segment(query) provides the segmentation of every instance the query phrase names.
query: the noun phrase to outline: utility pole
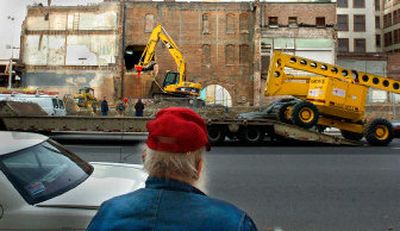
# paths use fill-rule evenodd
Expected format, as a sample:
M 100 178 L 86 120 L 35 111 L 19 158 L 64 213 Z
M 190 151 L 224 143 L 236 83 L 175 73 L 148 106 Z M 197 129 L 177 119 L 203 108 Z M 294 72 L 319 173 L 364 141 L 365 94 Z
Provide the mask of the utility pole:
M 12 27 L 12 32 L 11 37 L 12 35 L 11 44 L 11 55 L 9 69 L 9 74 L 8 85 L 8 89 L 10 89 L 12 88 L 12 84 L 13 66 L 13 52 L 14 48 L 13 44 L 14 40 L 14 22 L 15 18 L 11 16 L 9 16 L 6 18 L 12 21 L 11 25 Z

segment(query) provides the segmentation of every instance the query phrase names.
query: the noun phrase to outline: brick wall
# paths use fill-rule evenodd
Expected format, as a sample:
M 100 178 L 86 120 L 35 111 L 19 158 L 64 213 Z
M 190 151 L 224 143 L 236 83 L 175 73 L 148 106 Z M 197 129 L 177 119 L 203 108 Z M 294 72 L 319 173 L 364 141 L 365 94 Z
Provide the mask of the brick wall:
M 312 25 L 316 25 L 316 17 L 325 17 L 325 25 L 332 25 L 336 24 L 336 3 L 264 3 L 262 12 L 264 21 L 264 25 L 268 25 L 268 17 L 278 17 L 278 25 L 288 25 L 288 17 L 296 16 L 298 24 Z
M 181 50 L 187 65 L 187 80 L 201 83 L 205 87 L 212 84 L 218 84 L 226 88 L 232 97 L 233 105 L 251 105 L 253 100 L 253 68 L 254 44 L 253 40 L 255 15 L 253 9 L 249 3 L 214 3 L 150 2 L 133 2 L 127 3 L 126 20 L 125 47 L 129 45 L 145 45 L 151 33 L 145 31 L 146 15 L 154 15 L 154 27 L 158 23 L 162 24 Z M 160 68 L 158 80 L 161 81 L 166 70 L 175 70 L 176 66 L 168 51 L 159 45 L 156 51 L 156 58 Z M 240 63 L 240 46 L 244 46 L 248 52 L 247 59 Z M 209 47 L 208 53 L 211 57 L 203 58 L 203 51 L 205 45 Z M 232 45 L 231 56 L 227 57 L 225 53 L 227 45 Z M 205 15 L 208 22 L 208 30 L 203 29 Z M 247 23 L 243 26 L 243 22 L 243 18 L 247 18 Z M 225 63 L 228 58 L 230 63 Z
M 387 72 L 388 76 L 389 76 L 397 80 L 400 80 L 400 53 L 389 53 L 388 56 Z

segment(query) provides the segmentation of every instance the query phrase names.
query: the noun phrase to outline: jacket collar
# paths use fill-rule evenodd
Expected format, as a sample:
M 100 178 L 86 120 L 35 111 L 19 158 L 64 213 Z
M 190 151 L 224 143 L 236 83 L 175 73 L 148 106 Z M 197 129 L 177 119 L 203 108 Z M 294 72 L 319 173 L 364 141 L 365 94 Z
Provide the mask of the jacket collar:
M 173 191 L 179 191 L 193 193 L 202 195 L 206 195 L 206 194 L 189 184 L 179 181 L 172 179 L 166 178 L 162 178 L 151 176 L 149 176 L 146 181 L 146 188 L 161 189 L 163 189 Z

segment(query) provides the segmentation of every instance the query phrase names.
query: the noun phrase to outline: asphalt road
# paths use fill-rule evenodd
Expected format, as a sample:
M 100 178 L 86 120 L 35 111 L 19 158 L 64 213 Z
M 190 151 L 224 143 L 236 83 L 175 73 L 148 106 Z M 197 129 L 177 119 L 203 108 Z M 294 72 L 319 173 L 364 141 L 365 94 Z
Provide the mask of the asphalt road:
M 321 145 L 307 146 L 300 144 L 289 144 L 282 146 L 268 146 L 249 147 L 232 144 L 212 148 L 211 152 L 205 155 L 206 167 L 200 187 L 208 195 L 232 202 L 247 211 L 254 220 L 260 230 L 292 230 L 299 231 L 325 230 L 355 231 L 400 230 L 400 140 L 396 140 L 388 147 L 342 147 Z M 67 144 L 67 147 L 89 161 L 105 161 L 135 163 L 140 163 L 140 145 L 136 142 L 115 145 L 111 142 L 102 145 L 96 144 L 85 145 L 79 144 Z

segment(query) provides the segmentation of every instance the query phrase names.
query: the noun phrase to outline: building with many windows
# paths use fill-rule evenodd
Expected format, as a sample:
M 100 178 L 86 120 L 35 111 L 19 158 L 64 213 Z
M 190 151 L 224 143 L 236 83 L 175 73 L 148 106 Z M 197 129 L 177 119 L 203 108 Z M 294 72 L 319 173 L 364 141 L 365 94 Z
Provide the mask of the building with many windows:
M 380 28 L 380 15 L 379 11 L 380 7 L 379 1 L 369 0 L 337 0 L 337 19 L 338 41 L 338 53 L 373 53 L 382 51 L 381 47 Z
M 382 30 L 384 41 L 384 52 L 400 52 L 400 0 L 384 0 L 384 6 L 382 10 L 383 16 L 383 25 Z

